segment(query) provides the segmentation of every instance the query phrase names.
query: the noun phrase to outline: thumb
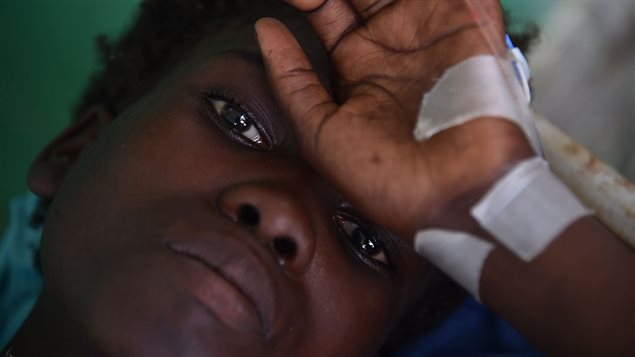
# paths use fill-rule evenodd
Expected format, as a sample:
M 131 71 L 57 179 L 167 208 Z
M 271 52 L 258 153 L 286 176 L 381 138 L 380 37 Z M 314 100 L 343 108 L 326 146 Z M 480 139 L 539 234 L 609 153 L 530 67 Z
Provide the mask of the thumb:
M 321 124 L 337 110 L 338 106 L 319 80 L 303 50 L 291 32 L 280 22 L 272 18 L 262 18 L 256 22 L 255 28 L 268 77 L 274 92 L 283 110 L 291 120 L 302 148 L 309 157 L 317 158 L 316 152 Z

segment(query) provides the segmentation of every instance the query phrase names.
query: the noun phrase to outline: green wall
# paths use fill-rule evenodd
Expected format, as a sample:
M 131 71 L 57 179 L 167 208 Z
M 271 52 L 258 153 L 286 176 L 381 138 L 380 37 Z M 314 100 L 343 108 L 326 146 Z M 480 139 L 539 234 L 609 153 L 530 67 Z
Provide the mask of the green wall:
M 501 2 L 505 8 L 510 12 L 512 20 L 511 30 L 522 30 L 528 22 L 535 22 L 539 24 L 546 16 L 548 12 L 555 3 L 565 1 L 567 0 L 501 0 Z
M 98 33 L 116 34 L 128 23 L 139 2 L 135 0 L 104 1 L 100 0 L 0 0 L 0 224 L 0 230 L 6 225 L 8 212 L 7 206 L 9 197 L 26 191 L 26 172 L 31 161 L 45 143 L 64 127 L 70 120 L 69 114 L 90 74 L 97 64 L 94 38 Z
M 114 35 L 120 32 L 130 20 L 140 0 L 0 0 L 0 221 L 0 230 L 7 222 L 7 204 L 10 197 L 26 191 L 25 177 L 29 164 L 45 143 L 69 123 L 72 108 L 90 74 L 97 64 L 94 41 L 95 36 L 100 33 Z M 511 9 L 513 17 L 520 22 L 530 19 L 540 18 L 551 1 L 529 0 L 504 0 L 505 5 Z

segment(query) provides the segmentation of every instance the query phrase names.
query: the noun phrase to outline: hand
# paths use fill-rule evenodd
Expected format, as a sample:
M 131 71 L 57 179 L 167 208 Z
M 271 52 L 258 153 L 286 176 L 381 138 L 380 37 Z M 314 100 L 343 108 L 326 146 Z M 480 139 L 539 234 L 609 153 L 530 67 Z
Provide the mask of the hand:
M 507 121 L 494 118 L 480 118 L 467 124 L 443 131 L 424 142 L 416 142 L 412 133 L 419 109 L 422 94 L 429 90 L 445 69 L 471 56 L 492 51 L 483 37 L 465 2 L 437 0 L 414 1 L 354 0 L 287 0 L 293 5 L 307 13 L 308 19 L 325 47 L 336 73 L 335 98 L 323 87 L 293 35 L 280 23 L 271 19 L 262 19 L 255 25 L 270 81 L 281 105 L 293 123 L 306 159 L 323 174 L 359 209 L 377 222 L 406 237 L 412 237 L 415 231 L 427 225 L 444 222 L 438 217 L 467 214 L 465 202 L 491 184 L 510 163 L 532 154 L 527 141 L 519 128 Z M 500 46 L 504 35 L 500 6 L 496 0 L 482 0 L 488 15 L 486 26 L 500 35 Z

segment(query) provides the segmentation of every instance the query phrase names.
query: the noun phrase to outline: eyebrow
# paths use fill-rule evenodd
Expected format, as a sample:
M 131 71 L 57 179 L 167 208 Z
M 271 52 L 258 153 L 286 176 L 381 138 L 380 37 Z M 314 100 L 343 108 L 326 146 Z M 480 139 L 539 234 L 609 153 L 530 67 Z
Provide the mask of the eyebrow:
M 264 62 L 260 53 L 255 51 L 244 49 L 230 49 L 219 54 L 219 57 L 231 58 L 231 57 L 243 60 L 251 64 L 264 69 Z

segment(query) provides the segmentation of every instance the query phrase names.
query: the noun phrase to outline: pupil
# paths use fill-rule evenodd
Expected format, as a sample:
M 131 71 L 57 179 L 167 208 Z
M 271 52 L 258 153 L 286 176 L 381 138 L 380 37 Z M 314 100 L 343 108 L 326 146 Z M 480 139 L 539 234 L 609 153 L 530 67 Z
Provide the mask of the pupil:
M 374 238 L 370 236 L 360 228 L 356 228 L 353 234 L 354 239 L 358 242 L 362 250 L 367 254 L 371 256 L 375 255 L 375 254 L 379 253 L 380 248 Z
M 223 109 L 222 116 L 226 122 L 227 122 L 240 132 L 244 132 L 248 130 L 251 126 L 251 122 L 248 116 L 236 109 L 230 106 L 227 106 Z

